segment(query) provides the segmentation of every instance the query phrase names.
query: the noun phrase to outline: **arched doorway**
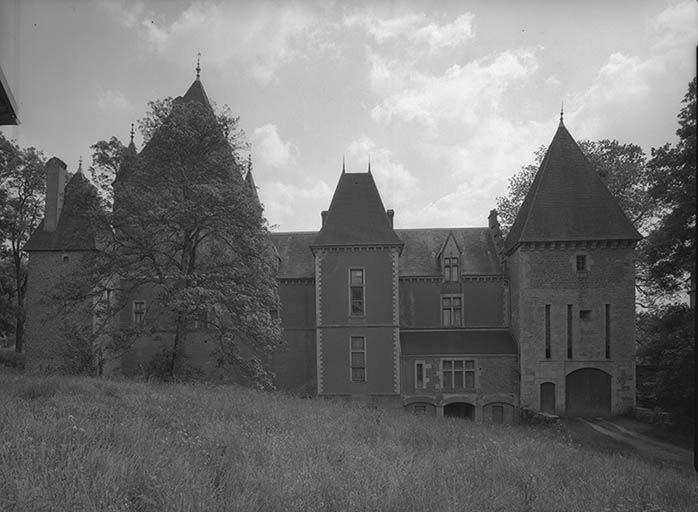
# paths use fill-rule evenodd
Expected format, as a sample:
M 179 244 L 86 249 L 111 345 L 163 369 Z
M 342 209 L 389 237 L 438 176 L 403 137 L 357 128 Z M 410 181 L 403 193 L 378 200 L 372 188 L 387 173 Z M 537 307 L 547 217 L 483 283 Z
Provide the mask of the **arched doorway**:
M 566 378 L 566 416 L 611 416 L 611 376 L 604 371 L 592 368 L 584 368 L 568 374 Z
M 555 414 L 555 384 L 551 382 L 546 382 L 541 384 L 540 389 L 540 411 L 551 414 Z
M 475 407 L 471 404 L 459 402 L 449 404 L 444 407 L 444 417 L 453 417 L 469 419 L 474 419 Z

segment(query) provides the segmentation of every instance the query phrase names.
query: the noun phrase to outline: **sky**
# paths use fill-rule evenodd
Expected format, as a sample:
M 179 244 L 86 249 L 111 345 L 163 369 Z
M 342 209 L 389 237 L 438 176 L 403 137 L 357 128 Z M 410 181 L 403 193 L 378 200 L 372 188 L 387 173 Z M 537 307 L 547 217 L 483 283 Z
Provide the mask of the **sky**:
M 0 63 L 16 99 L 21 125 L 0 130 L 23 146 L 34 146 L 65 161 L 75 171 L 80 155 L 89 166 L 92 143 L 115 136 L 127 144 L 130 124 L 148 113 L 148 101 L 183 95 L 194 79 L 197 52 L 201 52 L 201 79 L 210 99 L 219 107 L 226 105 L 238 116 L 251 150 L 253 171 L 267 219 L 275 231 L 318 230 L 321 211 L 328 208 L 345 159 L 347 172 L 366 172 L 368 159 L 385 207 L 395 209 L 395 227 L 450 227 L 484 226 L 498 196 L 506 194 L 509 177 L 534 160 L 534 150 L 550 142 L 558 126 L 561 103 L 566 127 L 577 140 L 607 138 L 641 145 L 648 155 L 653 147 L 676 141 L 677 116 L 689 82 L 695 74 L 698 37 L 698 3 L 694 1 L 529 1 L 255 2 L 75 0 L 0 0 Z

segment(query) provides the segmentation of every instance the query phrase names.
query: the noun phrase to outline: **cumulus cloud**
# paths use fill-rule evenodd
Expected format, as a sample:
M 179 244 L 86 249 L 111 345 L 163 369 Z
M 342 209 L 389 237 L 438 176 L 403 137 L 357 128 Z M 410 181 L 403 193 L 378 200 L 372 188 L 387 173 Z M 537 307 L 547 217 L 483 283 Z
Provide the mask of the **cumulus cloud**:
M 266 124 L 255 129 L 253 133 L 252 142 L 253 151 L 257 160 L 263 165 L 273 168 L 282 168 L 294 164 L 296 160 L 297 149 L 288 141 L 283 141 L 278 133 L 276 125 L 272 124 Z
M 203 48 L 202 63 L 221 69 L 230 66 L 244 66 L 259 83 L 266 85 L 273 81 L 279 68 L 299 56 L 298 43 L 312 37 L 312 30 L 318 22 L 316 15 L 302 4 L 283 3 L 278 5 L 270 3 L 228 3 L 194 2 L 171 22 L 163 22 L 153 13 L 147 11 L 139 4 L 131 9 L 119 8 L 120 15 L 124 24 L 130 27 L 137 26 L 146 48 L 156 54 L 174 61 L 181 61 L 181 56 L 190 54 L 196 49 Z
M 324 181 L 318 180 L 313 185 L 304 187 L 294 184 L 284 183 L 279 181 L 261 182 L 259 190 L 260 199 L 265 206 L 265 216 L 269 219 L 277 219 L 278 224 L 274 230 L 281 231 L 320 229 L 320 211 L 326 209 L 333 192 L 332 188 Z
M 407 121 L 416 120 L 424 121 L 429 127 L 435 128 L 438 120 L 457 121 L 473 126 L 480 122 L 482 115 L 494 112 L 498 109 L 502 95 L 509 85 L 527 79 L 537 70 L 537 60 L 531 51 L 518 49 L 505 51 L 496 55 L 472 61 L 462 66 L 457 64 L 452 66 L 440 75 L 431 75 L 415 72 L 411 73 L 409 86 L 405 89 L 388 96 L 372 110 L 372 118 L 377 121 L 389 121 L 395 118 Z
M 99 109 L 106 112 L 122 111 L 128 109 L 131 105 L 128 99 L 120 91 L 111 89 L 100 89 L 97 94 L 96 102 Z
M 474 16 L 469 13 L 461 14 L 450 23 L 440 24 L 430 17 L 423 13 L 408 13 L 388 18 L 382 18 L 370 11 L 363 11 L 345 17 L 344 24 L 348 27 L 358 27 L 362 29 L 378 44 L 397 39 L 401 39 L 418 46 L 426 48 L 432 54 L 449 47 L 455 47 L 475 37 L 473 22 Z

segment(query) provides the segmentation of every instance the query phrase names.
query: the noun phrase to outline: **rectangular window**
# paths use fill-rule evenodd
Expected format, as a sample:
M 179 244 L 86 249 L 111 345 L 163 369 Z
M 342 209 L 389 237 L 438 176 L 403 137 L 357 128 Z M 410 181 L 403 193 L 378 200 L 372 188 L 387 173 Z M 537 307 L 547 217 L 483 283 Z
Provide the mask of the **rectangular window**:
M 144 324 L 145 312 L 145 301 L 139 300 L 134 300 L 132 307 L 132 317 L 134 326 L 139 326 Z
M 424 405 L 415 405 L 414 408 L 414 414 L 417 415 L 426 415 L 426 406 Z
M 424 375 L 425 370 L 423 362 L 415 362 L 415 389 L 425 389 L 425 373 Z
M 475 361 L 462 359 L 442 359 L 441 363 L 442 379 L 442 387 L 449 389 L 475 389 Z
M 198 313 L 194 322 L 194 328 L 197 329 L 204 329 L 208 328 L 208 312 L 205 310 Z
M 586 255 L 576 255 L 576 268 L 577 272 L 585 272 L 587 269 L 587 259 Z
M 572 360 L 573 354 L 572 346 L 573 342 L 573 316 L 572 305 L 568 303 L 567 308 L 567 357 Z
M 609 360 L 611 357 L 611 325 L 610 308 L 610 304 L 606 304 L 605 307 L 605 357 Z
M 498 424 L 503 424 L 504 413 L 504 409 L 502 405 L 495 405 L 493 406 L 492 407 L 492 419 L 493 423 Z
M 444 257 L 444 276 L 445 280 L 450 281 L 459 281 L 459 266 L 458 257 Z
M 350 301 L 350 316 L 363 316 L 365 313 L 365 283 L 364 270 L 353 268 L 349 270 Z
M 442 295 L 442 324 L 444 327 L 455 326 L 462 326 L 462 297 L 459 295 Z
M 551 312 L 551 305 L 545 305 L 545 358 L 550 360 L 551 356 L 551 322 L 550 318 Z
M 351 336 L 350 345 L 351 382 L 366 382 L 366 354 L 365 337 L 361 336 Z

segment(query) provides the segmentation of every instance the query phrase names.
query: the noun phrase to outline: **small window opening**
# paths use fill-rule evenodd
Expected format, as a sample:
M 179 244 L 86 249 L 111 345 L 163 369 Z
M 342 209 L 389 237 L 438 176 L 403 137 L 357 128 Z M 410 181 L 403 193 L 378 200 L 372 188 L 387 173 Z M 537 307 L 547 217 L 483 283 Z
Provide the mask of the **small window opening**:
M 590 310 L 580 310 L 579 312 L 579 316 L 580 320 L 585 321 L 590 321 L 592 317 L 592 311 Z
M 70 256 L 66 254 L 65 253 L 62 257 L 63 262 L 66 263 L 70 261 Z
M 577 272 L 583 272 L 587 271 L 587 259 L 586 255 L 576 255 L 576 268 Z

